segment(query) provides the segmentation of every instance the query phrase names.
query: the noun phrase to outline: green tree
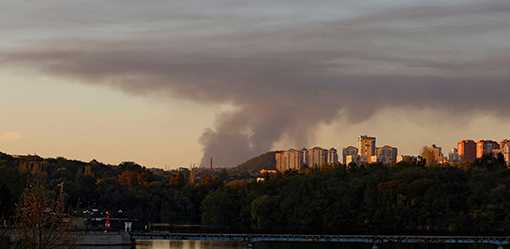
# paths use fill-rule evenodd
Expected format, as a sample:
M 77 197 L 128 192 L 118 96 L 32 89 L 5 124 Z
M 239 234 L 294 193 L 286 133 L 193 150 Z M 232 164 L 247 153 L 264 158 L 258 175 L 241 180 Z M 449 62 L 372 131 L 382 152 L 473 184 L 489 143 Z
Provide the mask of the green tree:
M 225 189 L 219 190 L 207 195 L 207 196 L 202 203 L 202 220 L 204 224 L 211 225 L 227 227 L 231 228 L 236 227 L 240 225 L 240 212 L 241 208 L 240 197 L 237 191 L 232 189 Z

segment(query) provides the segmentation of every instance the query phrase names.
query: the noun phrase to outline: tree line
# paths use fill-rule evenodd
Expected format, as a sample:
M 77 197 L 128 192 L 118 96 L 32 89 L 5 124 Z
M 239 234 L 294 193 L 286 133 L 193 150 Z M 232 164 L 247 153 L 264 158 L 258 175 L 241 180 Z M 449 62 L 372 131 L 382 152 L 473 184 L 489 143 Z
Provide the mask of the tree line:
M 340 233 L 387 234 L 469 234 L 473 235 L 492 234 L 508 234 L 510 230 L 510 173 L 503 161 L 487 157 L 470 165 L 425 167 L 424 164 L 414 164 L 402 163 L 392 167 L 386 167 L 379 165 L 346 167 L 342 166 L 305 173 L 293 172 L 267 178 L 263 183 L 228 183 L 207 196 L 202 203 L 202 220 L 204 224 L 226 227 L 234 230 L 244 230 L 262 232 Z
M 145 168 L 129 161 L 115 166 L 102 164 L 94 161 L 89 163 L 63 159 L 44 159 L 43 170 L 31 171 L 19 171 L 20 159 L 0 153 L 0 217 L 2 224 L 15 224 L 16 214 L 22 200 L 23 191 L 33 181 L 43 182 L 50 196 L 58 196 L 59 186 L 64 186 L 63 201 L 66 212 L 72 216 L 80 216 L 83 210 L 95 208 L 113 211 L 122 209 L 131 218 L 138 220 L 139 230 L 147 223 L 199 224 L 231 232 L 346 233 L 362 233 L 477 234 L 504 234 L 510 231 L 510 173 L 502 161 L 487 157 L 469 165 L 427 167 L 423 164 L 401 163 L 391 167 L 379 165 L 362 166 L 352 165 L 348 167 L 341 165 L 303 172 L 291 172 L 265 176 L 265 181 L 257 182 L 253 175 L 225 170 L 205 171 L 198 176 L 185 169 L 166 171 Z

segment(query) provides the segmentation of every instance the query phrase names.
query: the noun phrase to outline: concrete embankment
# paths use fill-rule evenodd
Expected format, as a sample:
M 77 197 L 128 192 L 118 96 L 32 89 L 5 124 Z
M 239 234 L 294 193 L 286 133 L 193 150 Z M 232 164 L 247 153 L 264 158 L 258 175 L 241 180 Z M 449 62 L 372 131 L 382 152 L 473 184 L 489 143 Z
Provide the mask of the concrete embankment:
M 105 246 L 129 246 L 133 244 L 128 233 L 120 232 L 113 232 L 109 233 L 99 232 L 82 232 L 77 234 L 78 240 L 78 246 L 85 246 L 89 247 L 100 246 L 104 247 Z
M 74 236 L 76 239 L 76 245 L 80 248 L 94 248 L 98 247 L 105 248 L 109 248 L 113 247 L 115 248 L 119 247 L 126 248 L 134 248 L 134 244 L 130 239 L 129 234 L 124 232 L 112 232 L 108 233 L 100 232 L 73 232 Z M 6 243 L 13 245 L 16 243 L 16 237 L 14 231 L 10 231 L 12 232 L 8 233 L 10 238 L 6 239 L 11 242 L 4 242 L 0 241 L 0 248 L 3 249 L 4 247 L 1 243 Z

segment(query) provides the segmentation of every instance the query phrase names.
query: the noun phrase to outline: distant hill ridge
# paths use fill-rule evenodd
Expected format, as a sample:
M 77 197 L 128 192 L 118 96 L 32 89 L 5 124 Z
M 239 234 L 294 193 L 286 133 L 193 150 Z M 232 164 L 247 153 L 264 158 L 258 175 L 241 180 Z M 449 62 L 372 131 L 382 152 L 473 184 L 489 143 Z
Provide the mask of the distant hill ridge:
M 276 162 L 275 157 L 276 151 L 271 151 L 262 154 L 251 159 L 231 169 L 231 170 L 235 171 L 252 173 L 260 171 L 262 169 L 276 169 Z M 65 162 L 65 164 L 72 164 L 80 168 L 86 165 L 89 165 L 99 167 L 103 166 L 108 166 L 112 167 L 117 165 L 110 165 L 106 164 L 93 160 L 90 162 L 83 162 L 83 161 L 67 159 L 59 157 L 57 158 L 42 158 L 37 156 L 38 160 L 46 162 L 56 163 L 58 160 L 62 163 Z M 0 161 L 8 162 L 12 166 L 16 166 L 18 160 L 23 159 L 27 160 L 34 156 L 20 156 L 16 157 L 2 152 L 0 152 Z M 124 162 L 117 166 L 124 166 L 128 164 L 135 164 L 139 166 L 138 164 L 130 162 Z M 123 167 L 118 168 L 122 169 Z
M 272 152 L 267 152 L 251 159 L 241 164 L 234 168 L 235 170 L 249 172 L 257 172 L 262 169 L 274 169 L 276 168 L 275 151 L 270 151 Z

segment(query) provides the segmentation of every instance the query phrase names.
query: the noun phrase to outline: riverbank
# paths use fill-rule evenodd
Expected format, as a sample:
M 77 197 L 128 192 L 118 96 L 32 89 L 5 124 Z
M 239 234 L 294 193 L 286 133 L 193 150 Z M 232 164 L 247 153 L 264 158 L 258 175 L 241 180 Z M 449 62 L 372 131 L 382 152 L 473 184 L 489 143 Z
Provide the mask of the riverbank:
M 130 238 L 129 234 L 124 232 L 112 232 L 108 233 L 100 232 L 81 232 L 76 234 L 78 239 L 77 244 L 80 247 L 88 247 L 111 246 L 129 246 L 134 245 Z
M 131 238 L 129 234 L 125 232 L 107 232 L 109 233 L 94 231 L 87 231 L 83 232 L 73 232 L 73 237 L 76 238 L 76 246 L 79 247 L 95 248 L 96 247 L 130 247 L 134 245 L 134 241 L 131 241 Z M 14 232 L 11 232 L 9 237 L 5 243 L 12 244 L 16 241 Z M 0 244 L 0 248 L 4 248 L 4 246 Z M 6 242 L 10 240 L 10 243 Z

